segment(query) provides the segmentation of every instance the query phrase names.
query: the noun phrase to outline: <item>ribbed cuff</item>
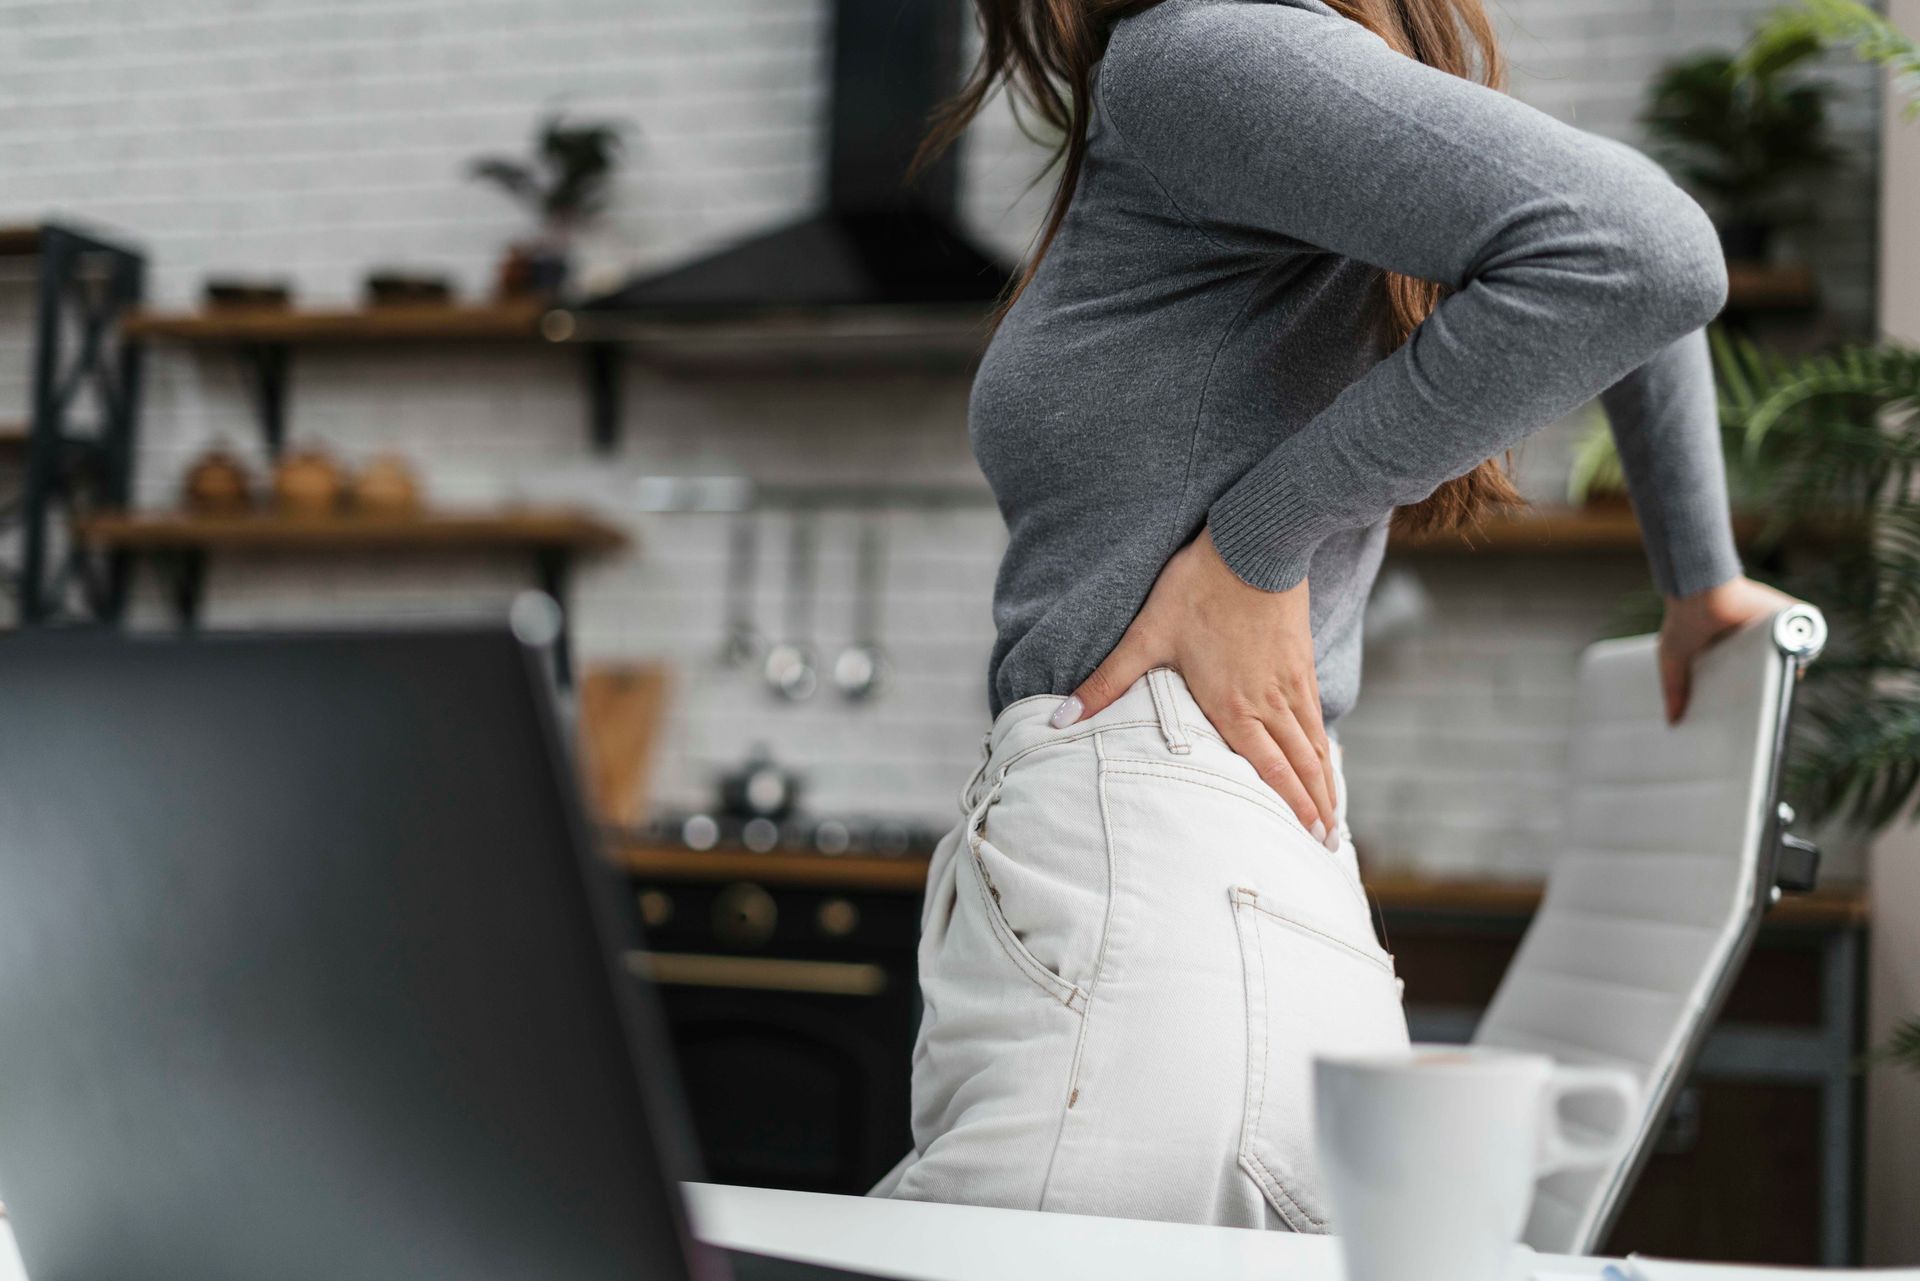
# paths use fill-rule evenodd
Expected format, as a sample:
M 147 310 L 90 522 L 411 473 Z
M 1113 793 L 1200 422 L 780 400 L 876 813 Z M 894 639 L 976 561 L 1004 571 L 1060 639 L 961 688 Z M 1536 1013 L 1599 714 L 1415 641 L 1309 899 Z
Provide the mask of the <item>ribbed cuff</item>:
M 1282 478 L 1263 476 L 1264 466 L 1245 476 L 1212 505 L 1207 526 L 1216 549 L 1231 570 L 1249 585 L 1268 592 L 1288 591 L 1306 578 L 1311 556 L 1328 532 L 1324 511 L 1297 492 Z
M 1657 589 L 1665 596 L 1675 598 L 1689 596 L 1722 584 L 1741 574 L 1743 570 L 1729 521 L 1722 518 L 1701 522 L 1698 528 L 1654 530 L 1642 524 L 1648 547 L 1651 571 Z

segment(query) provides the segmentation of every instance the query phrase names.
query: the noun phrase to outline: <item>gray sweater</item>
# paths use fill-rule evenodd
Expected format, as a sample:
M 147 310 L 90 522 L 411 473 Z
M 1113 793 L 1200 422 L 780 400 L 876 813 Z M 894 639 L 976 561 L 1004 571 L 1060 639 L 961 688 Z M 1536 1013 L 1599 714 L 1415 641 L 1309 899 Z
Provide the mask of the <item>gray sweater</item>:
M 1087 163 L 1060 235 L 987 351 L 970 400 L 972 445 L 1003 512 L 1011 540 L 996 583 L 993 710 L 1028 695 L 1069 693 L 1118 641 L 1168 558 L 1207 524 L 1226 563 L 1249 584 L 1276 591 L 1309 579 L 1319 680 L 1329 723 L 1350 708 L 1358 691 L 1362 609 L 1381 560 L 1389 515 L 1598 395 L 1614 428 L 1660 590 L 1688 595 L 1736 575 L 1704 325 L 1724 303 L 1725 266 L 1708 220 L 1657 166 L 1628 148 L 1568 127 L 1507 97 L 1416 63 L 1316 0 L 1170 0 L 1118 24 L 1097 75 Z M 1407 344 L 1383 359 L 1375 302 L 1381 269 L 1441 282 L 1455 289 Z

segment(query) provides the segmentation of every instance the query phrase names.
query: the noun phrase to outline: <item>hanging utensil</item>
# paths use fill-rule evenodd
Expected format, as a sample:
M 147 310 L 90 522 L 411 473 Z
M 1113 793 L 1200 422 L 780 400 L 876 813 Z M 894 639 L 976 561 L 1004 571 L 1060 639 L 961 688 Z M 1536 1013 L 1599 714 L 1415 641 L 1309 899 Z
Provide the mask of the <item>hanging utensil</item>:
M 790 531 L 785 630 L 786 638 L 767 652 L 763 673 L 769 688 L 788 701 L 801 702 L 813 696 L 820 680 L 812 642 L 815 577 L 815 513 L 809 510 L 795 510 Z
M 756 512 L 748 510 L 736 514 L 730 526 L 725 608 L 726 612 L 725 631 L 720 656 L 723 665 L 736 668 L 753 666 L 761 662 L 768 649 L 767 638 L 754 621 L 755 587 L 759 555 L 759 524 Z
M 878 696 L 890 681 L 891 665 L 879 638 L 881 609 L 884 591 L 885 554 L 881 513 L 869 513 L 862 525 L 858 553 L 856 591 L 854 599 L 853 643 L 841 651 L 833 666 L 833 680 L 843 697 L 857 702 Z

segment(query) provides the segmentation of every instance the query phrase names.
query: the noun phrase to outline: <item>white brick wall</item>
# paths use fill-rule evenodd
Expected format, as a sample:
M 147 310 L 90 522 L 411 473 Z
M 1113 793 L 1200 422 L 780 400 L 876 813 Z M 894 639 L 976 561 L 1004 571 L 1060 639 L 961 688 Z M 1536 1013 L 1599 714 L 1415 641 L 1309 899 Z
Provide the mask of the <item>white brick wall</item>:
M 537 114 L 552 104 L 637 126 L 610 217 L 585 246 L 586 270 L 600 276 L 673 260 L 809 208 L 818 198 L 826 0 L 0 0 L 0 221 L 60 213 L 120 229 L 148 247 L 155 302 L 191 306 L 207 273 L 288 276 L 306 302 L 349 301 L 372 265 L 444 271 L 470 296 L 485 291 L 501 244 L 526 229 L 516 209 L 462 174 L 473 154 L 522 148 Z M 662 656 L 681 672 L 660 794 L 680 804 L 703 800 L 714 774 L 758 740 L 807 769 L 818 807 L 942 818 L 977 749 L 990 628 L 986 605 L 1003 535 L 991 510 L 891 515 L 884 636 L 899 671 L 894 693 L 873 706 L 847 706 L 828 692 L 800 708 L 777 703 L 749 677 L 718 667 L 727 522 L 637 512 L 633 486 L 647 475 L 741 474 L 767 479 L 971 481 L 960 380 L 671 379 L 629 369 L 625 447 L 611 460 L 586 453 L 577 366 L 563 352 L 410 348 L 381 352 L 301 351 L 294 370 L 292 432 L 352 460 L 396 448 L 417 461 L 434 499 L 447 504 L 528 500 L 590 503 L 632 527 L 637 551 L 588 566 L 576 584 L 578 642 L 588 657 Z M 1439 606 L 1432 634 L 1372 655 L 1367 698 L 1348 728 L 1361 831 L 1383 860 L 1520 873 L 1540 865 L 1564 734 L 1566 673 L 1637 565 L 1622 558 L 1573 575 L 1561 564 L 1433 562 L 1423 570 Z M 1506 0 L 1517 94 L 1588 127 L 1630 138 L 1641 85 L 1657 60 L 1696 46 L 1729 43 L 1774 0 Z M 213 623 L 442 616 L 496 609 L 530 578 L 514 560 L 389 557 L 368 563 L 290 559 L 216 564 L 208 589 Z M 161 348 L 150 358 L 139 484 L 142 502 L 169 502 L 186 461 L 215 439 L 256 450 L 241 371 L 227 355 Z M 967 215 L 982 235 L 1014 255 L 1030 236 L 1044 193 L 1022 193 L 1036 158 L 1002 114 L 982 124 L 967 152 Z M 1817 251 L 1828 295 L 1850 313 L 1866 314 L 1867 173 L 1838 182 Z M 840 515 L 823 526 L 816 639 L 828 659 L 849 639 L 855 521 Z M 21 275 L 0 274 L 0 404 L 25 402 L 28 297 Z M 760 620 L 780 630 L 781 521 L 768 518 Z M 1526 453 L 1534 489 L 1552 495 L 1565 441 L 1547 438 Z M 1871 103 L 1863 89 L 1842 114 L 1848 130 L 1864 129 Z M 139 601 L 143 619 L 163 614 L 151 582 Z

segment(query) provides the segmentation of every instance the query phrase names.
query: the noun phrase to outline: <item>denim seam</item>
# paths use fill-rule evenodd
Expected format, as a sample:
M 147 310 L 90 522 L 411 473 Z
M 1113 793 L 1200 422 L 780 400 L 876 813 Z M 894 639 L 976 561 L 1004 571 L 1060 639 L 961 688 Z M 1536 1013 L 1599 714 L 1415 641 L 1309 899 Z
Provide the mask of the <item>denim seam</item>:
M 1220 792 L 1282 820 L 1319 851 L 1333 866 L 1341 881 L 1349 886 L 1362 906 L 1370 913 L 1372 908 L 1363 888 L 1325 845 L 1314 840 L 1291 811 L 1280 805 L 1271 805 L 1245 793 L 1235 781 L 1205 768 L 1182 763 L 1114 758 L 1102 767 L 1110 774 L 1125 774 L 1202 787 Z M 1184 771 L 1205 777 L 1184 777 L 1170 771 Z M 1124 765 L 1150 766 L 1145 769 L 1124 769 Z M 1218 784 L 1207 779 L 1219 779 Z
M 1026 746 L 1010 756 L 1000 770 L 1001 777 L 1018 762 L 1037 752 L 1078 742 L 1085 738 L 1114 730 L 1150 727 L 1159 728 L 1158 719 L 1139 719 L 1088 726 L 1071 734 Z M 1192 734 L 1209 739 L 1230 751 L 1230 745 L 1207 725 L 1182 724 Z
M 980 851 L 983 838 L 979 830 L 997 796 L 997 784 L 995 791 L 967 821 L 966 844 L 975 875 L 976 886 L 991 931 L 1003 950 L 1021 971 L 1051 999 L 1077 1013 L 1084 1013 L 1086 998 L 1082 989 L 1050 971 L 1031 954 L 1005 919 L 997 892 Z
M 1052 974 L 1028 954 L 1004 919 L 989 890 L 990 878 L 976 849 L 972 855 L 977 890 L 988 918 L 990 928 L 1003 950 L 1028 979 L 1052 1000 L 1077 1013 L 1084 1012 L 1084 994 L 1079 988 Z
M 1134 728 L 1157 726 L 1158 722 L 1152 719 L 1137 719 L 1128 721 L 1097 725 L 1089 725 L 1061 737 L 1049 739 L 1023 747 L 1009 757 L 1001 769 L 1002 776 L 1016 764 L 1034 753 L 1073 744 L 1111 729 Z
M 1247 907 L 1268 917 L 1280 924 L 1307 935 L 1313 940 L 1334 946 L 1381 971 L 1389 978 L 1395 977 L 1392 956 L 1383 951 L 1377 953 L 1357 946 L 1323 930 L 1262 905 L 1253 891 L 1247 891 L 1249 897 L 1243 901 Z
M 1101 817 L 1102 841 L 1107 863 L 1107 880 L 1102 928 L 1092 973 L 1086 986 L 1080 1026 L 1070 1067 L 1066 1093 L 1042 1185 L 1038 1208 L 1044 1210 L 1065 1129 L 1078 1095 L 1078 1080 L 1092 1020 L 1092 1000 L 1098 991 L 1108 955 L 1116 896 L 1117 862 L 1111 817 L 1106 795 L 1104 763 L 1106 759 L 1102 733 L 1093 735 L 1095 754 L 1095 784 Z
M 1170 685 L 1170 669 L 1156 668 L 1148 673 L 1146 679 L 1151 700 L 1154 706 L 1159 727 L 1170 754 L 1184 756 L 1191 753 L 1193 747 L 1187 737 Z
M 1275 1209 L 1298 1231 L 1298 1226 L 1287 1212 L 1288 1206 L 1312 1228 L 1325 1232 L 1327 1225 L 1298 1202 L 1279 1177 L 1258 1154 L 1255 1143 L 1259 1118 L 1264 1114 L 1264 1101 L 1268 1072 L 1268 1057 L 1271 1035 L 1263 1011 L 1258 1037 L 1260 1061 L 1258 1098 L 1249 1101 L 1250 1106 L 1244 1118 L 1239 1157 L 1258 1171 L 1250 1170 L 1264 1191 L 1270 1188 L 1273 1195 L 1286 1203 L 1286 1208 L 1275 1203 Z M 1262 1004 L 1270 1004 L 1270 988 L 1264 947 L 1257 924 L 1253 924 L 1249 932 L 1241 934 L 1243 966 L 1246 962 L 1247 941 L 1250 934 L 1253 952 L 1259 961 Z M 1229 893 L 1235 908 L 1236 929 L 1244 918 L 1240 909 L 1260 910 L 1257 892 L 1237 887 Z M 1250 1038 L 1253 1038 L 1253 1007 L 1250 993 L 1247 1017 Z

